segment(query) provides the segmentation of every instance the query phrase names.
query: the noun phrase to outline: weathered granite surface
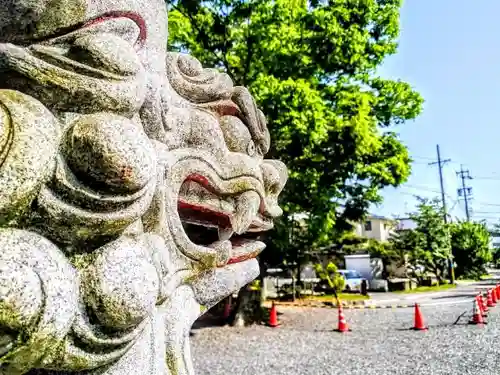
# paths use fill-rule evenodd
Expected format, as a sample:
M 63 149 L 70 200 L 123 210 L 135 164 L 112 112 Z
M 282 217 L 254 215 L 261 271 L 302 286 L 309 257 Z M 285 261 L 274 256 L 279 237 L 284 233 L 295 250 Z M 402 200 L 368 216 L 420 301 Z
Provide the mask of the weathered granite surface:
M 276 201 L 287 179 L 286 167 L 278 161 L 263 159 L 271 144 L 265 120 L 246 88 L 234 86 L 229 77 L 212 69 L 203 69 L 198 61 L 189 56 L 166 52 L 167 14 L 163 0 L 0 0 L 0 375 L 36 374 L 173 375 L 193 374 L 188 339 L 191 325 L 205 310 L 256 277 L 259 271 L 255 258 L 266 246 L 256 238 L 258 233 L 271 228 L 273 219 L 282 213 Z

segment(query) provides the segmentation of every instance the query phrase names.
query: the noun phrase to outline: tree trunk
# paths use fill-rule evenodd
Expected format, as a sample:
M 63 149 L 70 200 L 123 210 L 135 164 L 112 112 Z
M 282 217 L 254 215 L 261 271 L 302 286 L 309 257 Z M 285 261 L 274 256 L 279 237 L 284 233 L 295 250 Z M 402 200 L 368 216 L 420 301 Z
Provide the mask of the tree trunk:
M 261 296 L 262 294 L 260 290 L 252 290 L 248 285 L 239 291 L 237 301 L 232 315 L 231 326 L 240 327 L 262 322 L 264 317 L 261 301 Z
M 439 267 L 437 265 L 434 270 L 434 271 L 437 281 L 438 286 L 442 284 L 442 280 L 441 271 Z

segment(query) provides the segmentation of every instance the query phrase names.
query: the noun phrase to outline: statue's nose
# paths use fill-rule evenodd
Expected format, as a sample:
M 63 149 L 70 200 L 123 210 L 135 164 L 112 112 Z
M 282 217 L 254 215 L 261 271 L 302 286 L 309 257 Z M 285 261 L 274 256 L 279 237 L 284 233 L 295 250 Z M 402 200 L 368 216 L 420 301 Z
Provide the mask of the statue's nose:
M 288 178 L 287 168 L 283 162 L 276 160 L 264 160 L 261 166 L 262 171 L 265 190 L 267 196 L 276 197 L 280 194 L 284 187 Z

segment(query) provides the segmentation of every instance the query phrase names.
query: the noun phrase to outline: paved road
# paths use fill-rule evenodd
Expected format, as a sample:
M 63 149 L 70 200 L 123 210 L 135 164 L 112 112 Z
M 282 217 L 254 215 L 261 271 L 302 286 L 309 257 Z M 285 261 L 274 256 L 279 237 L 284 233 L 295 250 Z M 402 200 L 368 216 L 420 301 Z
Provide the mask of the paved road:
M 458 282 L 457 288 L 447 290 L 440 292 L 428 292 L 409 294 L 387 293 L 371 293 L 371 300 L 366 304 L 382 305 L 395 304 L 412 304 L 417 302 L 421 305 L 444 305 L 451 304 L 470 303 L 471 299 L 475 297 L 480 291 L 484 291 L 490 288 L 500 282 L 500 270 L 491 270 L 492 278 L 477 282 Z

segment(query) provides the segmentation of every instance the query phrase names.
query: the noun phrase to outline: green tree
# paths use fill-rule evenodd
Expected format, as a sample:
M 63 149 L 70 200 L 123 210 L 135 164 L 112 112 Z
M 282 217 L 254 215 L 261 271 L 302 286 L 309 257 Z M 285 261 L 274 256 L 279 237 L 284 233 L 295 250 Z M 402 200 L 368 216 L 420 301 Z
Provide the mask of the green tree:
M 493 260 L 493 250 L 490 244 L 491 237 L 485 223 L 461 221 L 450 225 L 451 241 L 451 246 L 456 265 L 456 273 L 458 277 L 462 277 L 479 278 L 486 273 L 486 264 Z
M 500 248 L 498 244 L 498 243 L 493 242 L 492 246 L 493 246 L 492 252 L 493 254 L 492 264 L 493 263 L 495 267 L 499 268 L 500 266 Z M 496 223 L 497 224 L 494 224 L 492 230 L 491 228 L 490 235 L 494 238 L 499 237 L 500 235 L 500 223 Z
M 419 261 L 425 269 L 435 274 L 438 281 L 440 284 L 447 268 L 448 260 L 451 254 L 450 239 L 450 233 L 448 225 L 443 221 L 444 213 L 441 204 L 438 199 L 429 200 L 425 199 L 421 199 L 417 207 L 417 212 L 409 216 L 414 220 L 417 225 L 416 230 L 418 234 L 420 247 L 417 254 L 420 259 Z
M 429 200 L 416 197 L 420 200 L 416 211 L 409 216 L 417 225 L 415 229 L 396 232 L 394 236 L 390 239 L 394 253 L 403 259 L 404 258 L 408 269 L 413 277 L 414 276 L 420 284 L 425 273 L 430 272 L 434 274 L 440 284 L 446 271 L 451 252 L 449 225 L 443 221 L 444 214 L 440 203 L 438 199 Z
M 381 78 L 376 70 L 386 57 L 396 53 L 401 0 L 338 0 L 334 1 L 278 0 L 170 0 L 169 5 L 169 46 L 171 50 L 188 51 L 206 66 L 219 68 L 229 74 L 236 84 L 247 86 L 266 115 L 273 142 L 269 156 L 283 160 L 289 167 L 289 180 L 282 196 L 284 215 L 277 223 L 264 258 L 274 253 L 289 257 L 292 263 L 300 263 L 304 249 L 316 248 L 332 242 L 355 222 L 364 216 L 370 204 L 382 201 L 378 191 L 385 186 L 399 186 L 410 175 L 410 159 L 407 150 L 390 127 L 414 118 L 420 113 L 423 99 L 408 83 Z M 298 231 L 293 219 L 296 213 L 308 213 L 302 224 L 308 229 Z
M 498 247 L 494 247 L 492 251 L 492 262 L 495 268 L 500 268 L 500 248 Z
M 419 285 L 422 283 L 425 270 L 425 265 L 424 258 L 426 260 L 425 239 L 422 233 L 417 230 L 399 230 L 392 235 L 389 241 L 391 245 L 391 251 L 389 260 L 395 262 L 397 266 L 402 266 L 406 267 L 407 276 L 415 278 Z
M 329 287 L 334 293 L 336 298 L 338 299 L 338 293 L 342 292 L 345 285 L 345 281 L 338 271 L 338 267 L 334 263 L 330 262 L 325 267 L 321 264 L 315 264 L 315 270 L 319 278 L 327 282 Z

